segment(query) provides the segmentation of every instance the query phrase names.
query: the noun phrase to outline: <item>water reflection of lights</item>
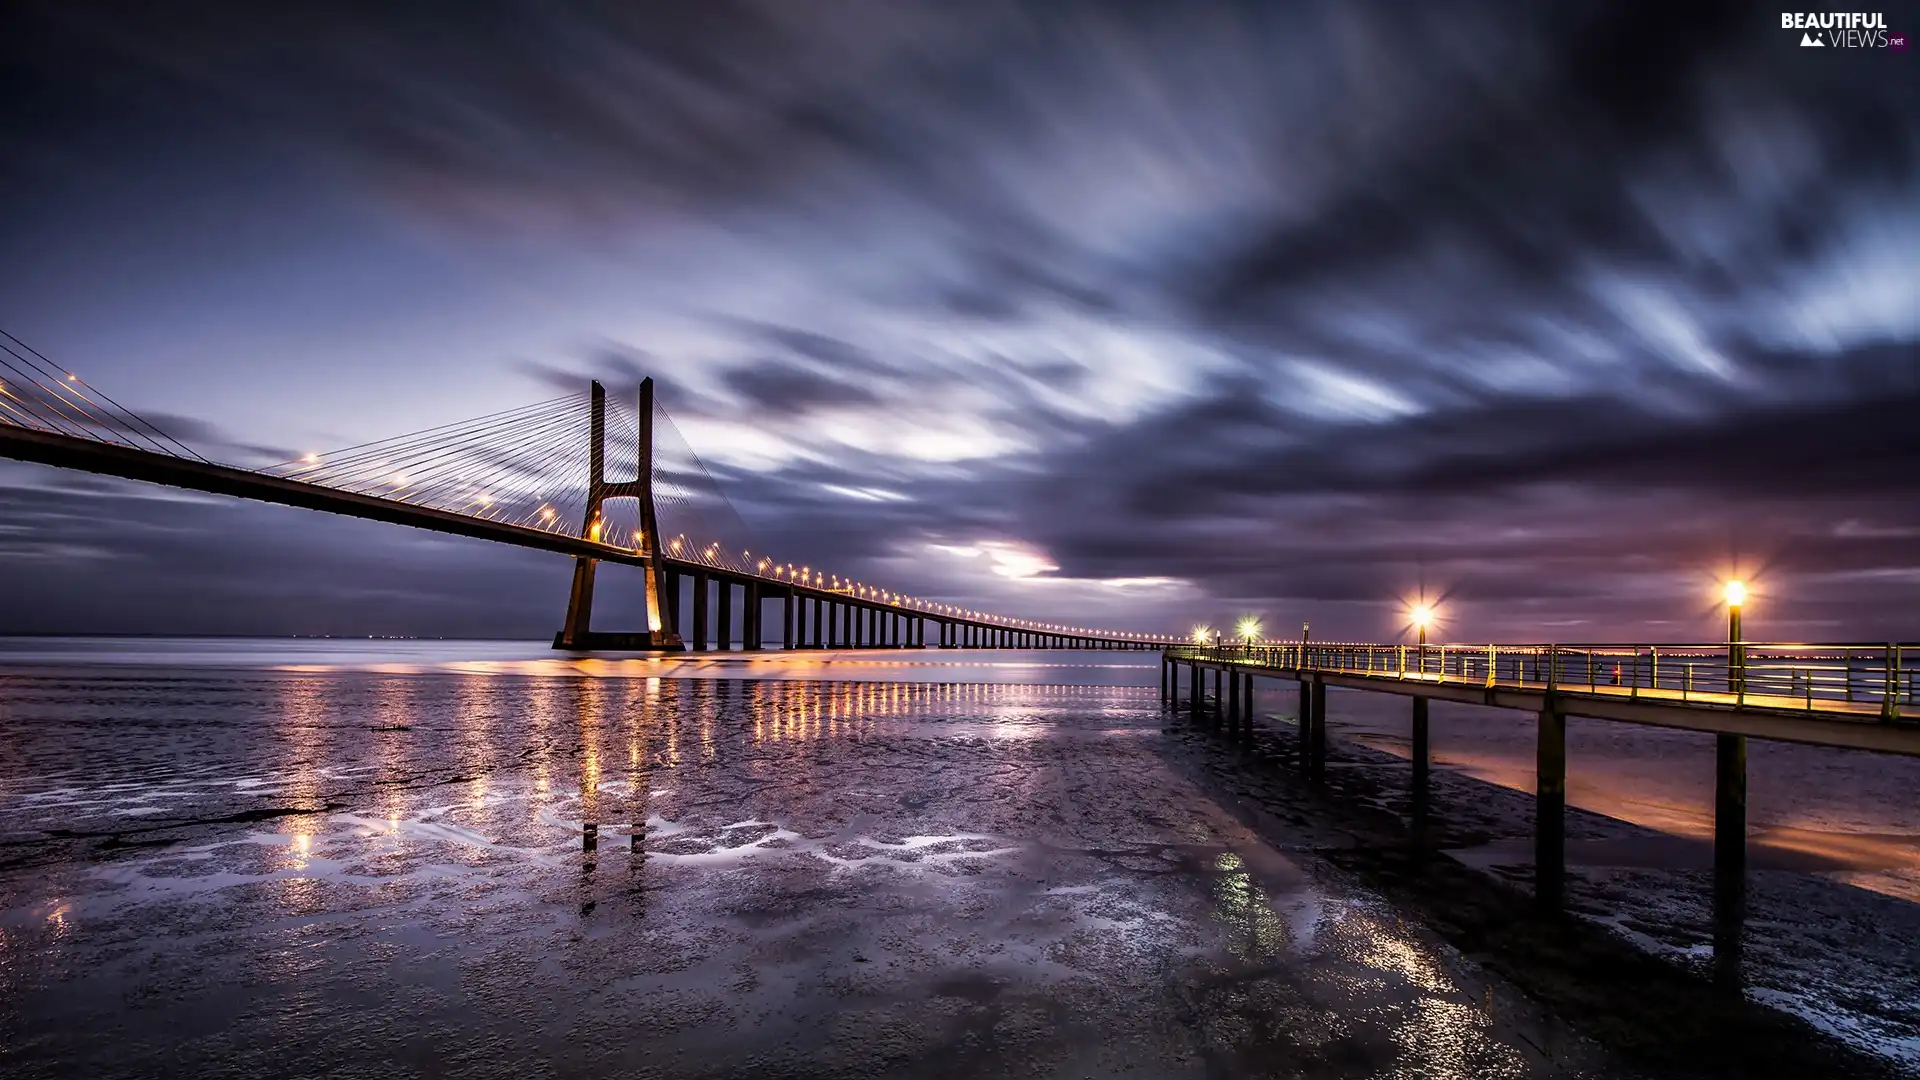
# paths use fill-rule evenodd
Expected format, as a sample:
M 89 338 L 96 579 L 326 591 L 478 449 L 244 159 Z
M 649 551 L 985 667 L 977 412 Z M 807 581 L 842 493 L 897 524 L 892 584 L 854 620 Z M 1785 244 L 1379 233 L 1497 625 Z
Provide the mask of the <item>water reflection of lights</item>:
M 1218 918 L 1240 932 L 1229 946 L 1240 959 L 1253 963 L 1268 961 L 1284 952 L 1292 942 L 1291 926 L 1275 912 L 1267 894 L 1254 880 L 1240 855 L 1230 851 L 1220 854 L 1214 867 L 1218 875 L 1214 887 Z

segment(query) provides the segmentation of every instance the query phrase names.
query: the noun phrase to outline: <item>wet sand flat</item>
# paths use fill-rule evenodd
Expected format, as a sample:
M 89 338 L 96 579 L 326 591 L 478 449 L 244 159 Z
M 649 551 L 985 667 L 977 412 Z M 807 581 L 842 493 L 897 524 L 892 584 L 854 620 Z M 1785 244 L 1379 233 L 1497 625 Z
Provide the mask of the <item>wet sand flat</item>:
M 1264 837 L 1181 763 L 1196 747 L 1168 727 L 1153 689 L 338 673 L 188 673 L 8 678 L 0 775 L 0 1067 L 10 1076 L 492 1075 L 785 1076 L 1463 1076 L 1632 1075 L 1332 863 Z

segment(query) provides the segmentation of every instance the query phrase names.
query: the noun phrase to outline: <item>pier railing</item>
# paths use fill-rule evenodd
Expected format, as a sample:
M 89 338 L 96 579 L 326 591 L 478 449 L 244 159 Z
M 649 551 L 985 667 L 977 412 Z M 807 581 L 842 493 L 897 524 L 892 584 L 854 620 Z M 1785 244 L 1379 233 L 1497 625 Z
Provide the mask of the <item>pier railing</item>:
M 1742 642 L 1709 644 L 1388 644 L 1298 642 L 1244 646 L 1182 646 L 1165 650 L 1171 660 L 1250 666 L 1287 671 L 1320 671 L 1498 687 L 1547 688 L 1673 700 L 1856 714 L 1877 712 L 1888 721 L 1900 720 L 1903 705 L 1914 705 L 1920 684 L 1920 643 L 1819 644 Z

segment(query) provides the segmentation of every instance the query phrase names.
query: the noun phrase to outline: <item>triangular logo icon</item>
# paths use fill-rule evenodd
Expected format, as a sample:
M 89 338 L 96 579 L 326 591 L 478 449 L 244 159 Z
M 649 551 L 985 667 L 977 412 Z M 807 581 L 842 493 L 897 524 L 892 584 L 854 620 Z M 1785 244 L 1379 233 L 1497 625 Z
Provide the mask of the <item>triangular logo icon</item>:
M 1824 47 L 1824 42 L 1820 39 L 1814 37 L 1808 33 L 1803 32 L 1802 47 Z

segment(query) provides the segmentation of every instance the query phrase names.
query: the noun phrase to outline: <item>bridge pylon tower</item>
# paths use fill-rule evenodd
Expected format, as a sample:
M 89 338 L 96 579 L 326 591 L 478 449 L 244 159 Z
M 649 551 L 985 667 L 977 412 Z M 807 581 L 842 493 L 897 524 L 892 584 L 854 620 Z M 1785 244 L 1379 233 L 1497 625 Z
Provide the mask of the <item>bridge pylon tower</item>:
M 661 588 L 668 579 L 661 550 L 652 488 L 653 378 L 643 379 L 638 390 L 638 453 L 634 480 L 606 480 L 605 427 L 605 388 L 596 380 L 590 386 L 590 477 L 582 536 L 597 540 L 601 525 L 603 503 L 612 498 L 635 498 L 639 505 L 640 539 L 646 561 L 644 568 L 647 630 L 638 632 L 595 632 L 590 628 L 597 559 L 583 556 L 576 557 L 565 624 L 555 637 L 553 648 L 584 651 L 593 649 L 682 650 L 685 645 L 670 620 L 670 607 L 662 601 Z

